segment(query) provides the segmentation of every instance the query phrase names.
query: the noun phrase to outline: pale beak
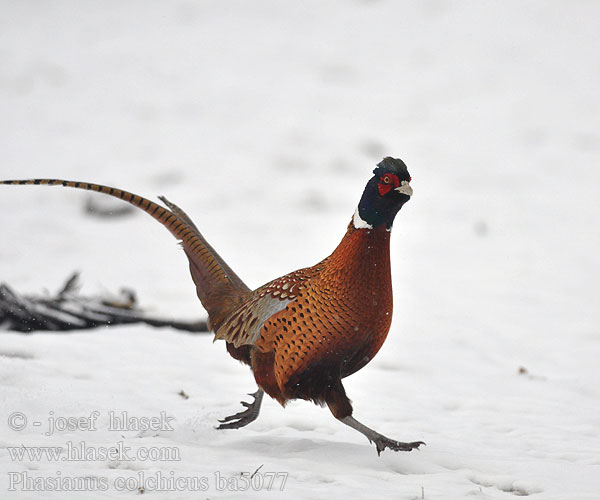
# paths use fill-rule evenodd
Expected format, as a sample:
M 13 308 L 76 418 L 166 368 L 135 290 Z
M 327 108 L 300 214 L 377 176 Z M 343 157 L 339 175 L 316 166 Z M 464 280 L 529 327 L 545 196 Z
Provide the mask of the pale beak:
M 413 190 L 409 184 L 408 181 L 401 181 L 401 185 L 399 187 L 395 188 L 395 191 L 406 195 L 410 197 L 411 196 L 413 195 Z

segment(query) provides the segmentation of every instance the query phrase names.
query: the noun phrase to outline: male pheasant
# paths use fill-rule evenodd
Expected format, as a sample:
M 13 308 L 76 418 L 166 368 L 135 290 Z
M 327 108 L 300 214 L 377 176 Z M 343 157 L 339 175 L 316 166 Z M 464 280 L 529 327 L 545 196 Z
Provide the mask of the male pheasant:
M 217 339 L 224 339 L 230 356 L 250 366 L 258 386 L 253 403 L 242 402 L 246 409 L 221 421 L 220 429 L 241 428 L 258 418 L 264 391 L 284 406 L 287 401 L 300 398 L 327 405 L 335 418 L 365 435 L 376 447 L 378 454 L 385 449 L 409 451 L 425 444 L 420 441 L 405 443 L 390 439 L 357 421 L 352 415 L 353 410 L 341 380 L 365 366 L 376 354 L 386 338 L 392 320 L 392 293 L 389 251 L 390 233 L 395 216 L 412 195 L 409 172 L 402 160 L 386 157 L 375 168 L 341 242 L 331 255 L 312 267 L 299 269 L 251 291 L 207 242 L 187 215 L 164 197 L 159 197 L 168 208 L 126 191 L 91 183 L 49 179 L 0 181 L 4 184 L 20 184 L 59 185 L 104 193 L 121 199 L 141 209 L 163 224 L 181 243 L 189 261 L 191 274 L 200 300 L 208 313 L 210 326 Z

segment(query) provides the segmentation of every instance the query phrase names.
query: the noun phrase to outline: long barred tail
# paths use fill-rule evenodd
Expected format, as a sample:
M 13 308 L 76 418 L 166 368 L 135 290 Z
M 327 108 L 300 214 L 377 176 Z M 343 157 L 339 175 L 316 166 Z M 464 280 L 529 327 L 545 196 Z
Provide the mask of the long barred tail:
M 178 220 L 177 216 L 167 209 L 152 201 L 124 190 L 97 184 L 56 179 L 31 179 L 27 180 L 6 180 L 0 181 L 1 184 L 10 185 L 44 185 L 68 187 L 98 192 L 119 198 L 143 210 L 167 227 L 175 237 L 181 240 L 185 239 L 191 231 L 187 229 L 182 221 Z
M 184 211 L 163 197 L 159 197 L 168 206 L 168 209 L 144 197 L 120 189 L 98 184 L 58 179 L 31 179 L 27 180 L 2 180 L 0 184 L 9 185 L 38 185 L 61 186 L 98 192 L 118 198 L 135 206 L 147 213 L 167 228 L 181 243 L 190 262 L 191 273 L 197 288 L 198 296 L 209 313 L 209 316 L 216 315 L 211 321 L 214 327 L 218 326 L 220 314 L 216 314 L 219 304 L 213 303 L 219 296 L 221 300 L 230 294 L 234 295 L 246 293 L 250 290 L 208 243 Z

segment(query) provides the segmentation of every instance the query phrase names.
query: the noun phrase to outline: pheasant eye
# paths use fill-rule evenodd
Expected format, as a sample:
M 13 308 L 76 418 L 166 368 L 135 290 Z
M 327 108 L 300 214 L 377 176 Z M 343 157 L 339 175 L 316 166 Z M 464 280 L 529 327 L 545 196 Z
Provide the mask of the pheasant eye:
M 379 178 L 378 188 L 380 196 L 384 196 L 388 193 L 394 188 L 398 187 L 400 184 L 400 182 L 397 175 L 388 173 L 386 173 Z

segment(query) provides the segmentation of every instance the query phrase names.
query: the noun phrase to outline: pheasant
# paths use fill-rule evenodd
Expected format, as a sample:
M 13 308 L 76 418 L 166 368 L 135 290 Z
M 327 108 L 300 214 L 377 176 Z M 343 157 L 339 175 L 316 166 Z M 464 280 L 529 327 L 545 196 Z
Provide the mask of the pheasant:
M 421 441 L 403 443 L 389 438 L 364 425 L 353 417 L 353 409 L 341 380 L 361 369 L 373 358 L 385 340 L 392 320 L 392 294 L 390 260 L 390 235 L 395 216 L 412 195 L 411 178 L 403 160 L 386 157 L 375 168 L 342 240 L 332 254 L 314 266 L 297 270 L 267 283 L 255 290 L 250 290 L 210 245 L 184 211 L 163 197 L 159 197 L 166 207 L 124 190 L 91 183 L 51 179 L 14 180 L 0 181 L 4 184 L 58 185 L 104 193 L 121 199 L 143 210 L 166 227 L 180 242 L 187 257 L 198 297 L 208 313 L 210 330 L 214 333 L 214 339 L 224 339 L 229 355 L 250 366 L 258 387 L 252 403 L 242 402 L 245 410 L 220 420 L 219 429 L 237 429 L 250 423 L 258 417 L 264 392 L 284 406 L 289 400 L 304 399 L 328 407 L 335 418 L 365 435 L 380 454 L 386 448 L 396 451 L 410 451 L 425 443 Z

